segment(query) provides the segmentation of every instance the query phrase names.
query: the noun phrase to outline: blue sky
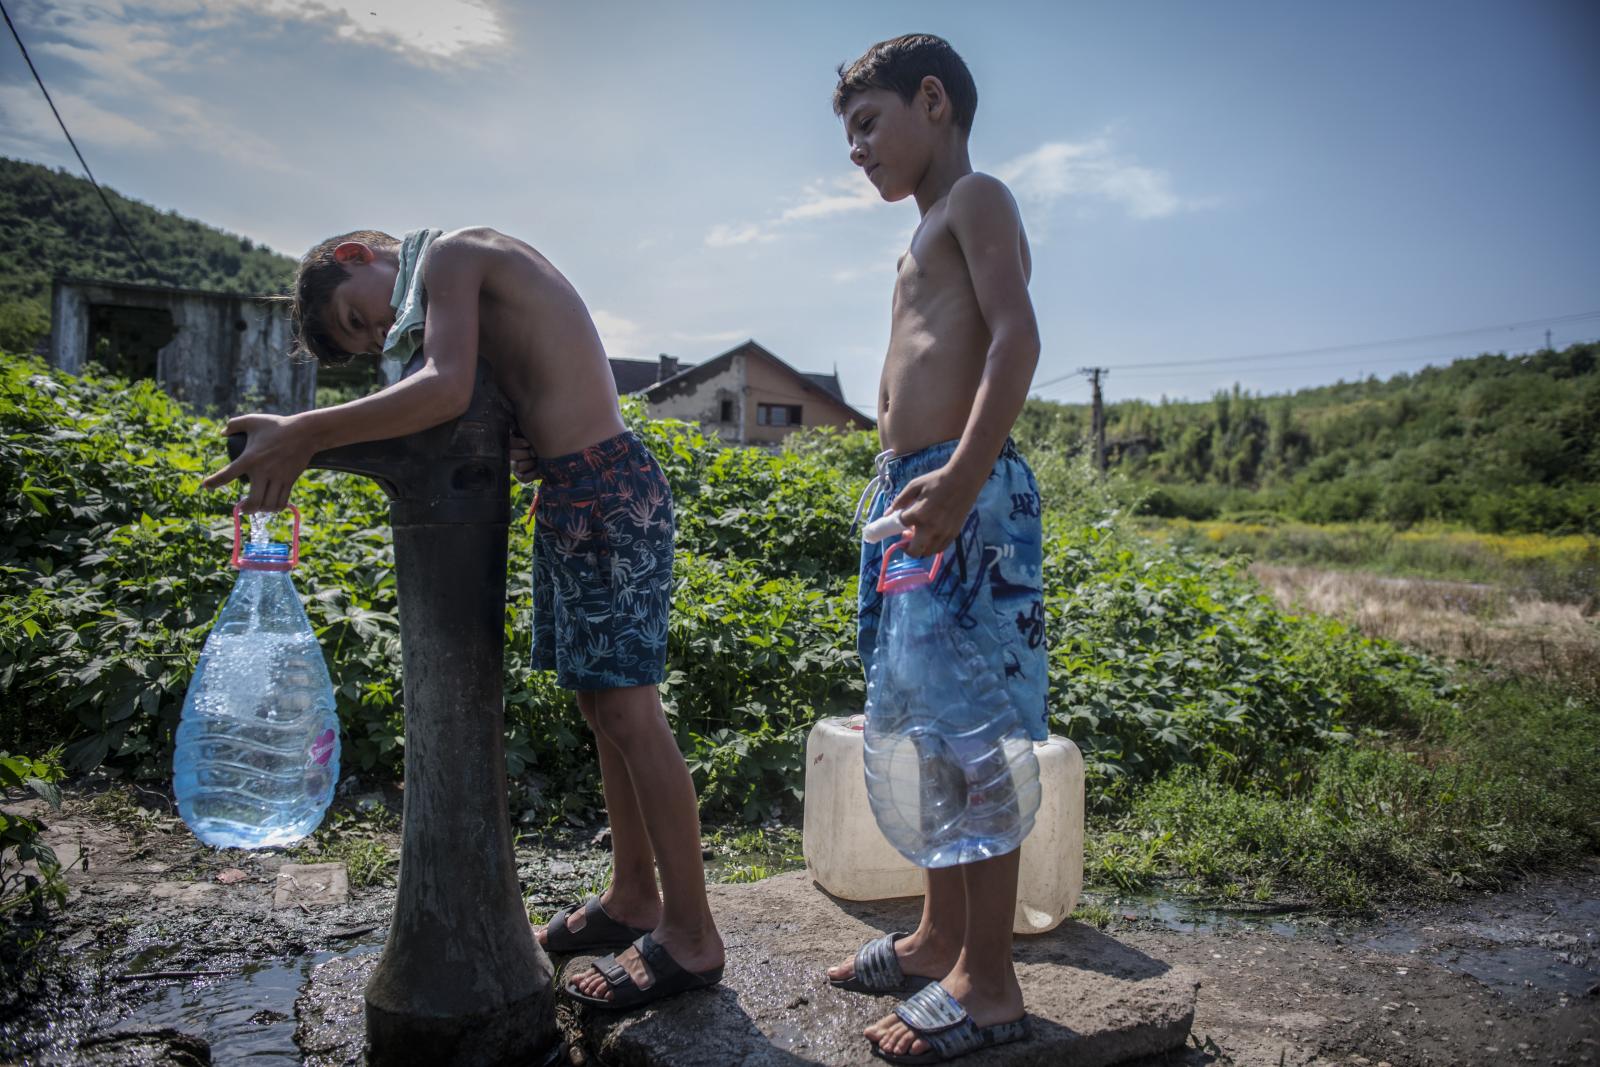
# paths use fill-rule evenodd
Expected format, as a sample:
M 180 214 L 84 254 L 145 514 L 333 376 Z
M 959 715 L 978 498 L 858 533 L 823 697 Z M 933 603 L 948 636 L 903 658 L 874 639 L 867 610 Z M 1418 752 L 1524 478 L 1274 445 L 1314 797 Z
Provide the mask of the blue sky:
M 917 219 L 913 204 L 882 205 L 852 165 L 829 101 L 836 66 L 884 37 L 918 30 L 946 35 L 969 62 L 981 92 L 971 158 L 1013 185 L 1036 249 L 1033 296 L 1045 346 L 1036 380 L 1051 399 L 1086 399 L 1078 366 L 1108 366 L 1107 398 L 1204 397 L 1233 383 L 1266 392 L 1405 370 L 1481 351 L 1518 351 L 1600 337 L 1600 317 L 1548 322 L 1600 308 L 1600 5 L 1550 2 L 1155 3 L 499 3 L 468 0 L 264 0 L 73 3 L 9 0 L 7 5 L 96 176 L 125 193 L 296 254 L 323 237 L 350 229 L 486 224 L 531 241 L 569 275 L 590 305 L 613 356 L 705 358 L 751 336 L 804 370 L 838 369 L 850 400 L 869 409 L 888 334 L 893 265 Z M 0 153 L 78 169 L 19 57 L 7 41 L 0 62 Z M 1416 336 L 1432 340 L 1354 348 L 1344 346 Z M 1436 337 L 1511 322 L 1528 326 Z

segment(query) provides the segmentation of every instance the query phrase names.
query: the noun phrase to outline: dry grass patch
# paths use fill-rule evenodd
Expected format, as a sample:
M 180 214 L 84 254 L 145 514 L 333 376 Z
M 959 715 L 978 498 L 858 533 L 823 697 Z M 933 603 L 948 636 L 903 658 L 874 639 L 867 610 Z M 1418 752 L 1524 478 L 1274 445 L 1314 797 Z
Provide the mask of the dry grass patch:
M 1368 573 L 1255 563 L 1248 569 L 1283 607 L 1339 618 L 1369 636 L 1385 638 L 1455 660 L 1464 660 L 1563 681 L 1600 680 L 1600 620 L 1583 605 L 1556 602 L 1482 583 L 1379 576 Z

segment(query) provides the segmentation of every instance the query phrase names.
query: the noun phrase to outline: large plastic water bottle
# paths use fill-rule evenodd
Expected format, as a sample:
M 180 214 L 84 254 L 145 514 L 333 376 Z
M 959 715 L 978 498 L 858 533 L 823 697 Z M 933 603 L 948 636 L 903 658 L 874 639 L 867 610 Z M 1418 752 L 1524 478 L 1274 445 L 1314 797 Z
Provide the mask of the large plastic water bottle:
M 185 700 L 176 739 L 175 790 L 182 819 L 202 842 L 217 847 L 255 848 L 290 844 L 316 828 L 330 803 L 338 776 L 339 732 L 329 671 L 288 572 L 298 561 L 300 515 L 294 510 L 293 546 L 268 542 L 266 515 L 253 518 L 250 542 L 241 548 L 239 511 L 236 507 L 233 564 L 240 572 L 235 586 L 205 644 Z
M 883 593 L 877 651 L 868 680 L 864 742 L 865 775 L 870 806 L 886 839 L 918 867 L 937 868 L 992 858 L 1016 849 L 1032 828 L 1040 800 L 1038 761 L 1031 741 L 1011 701 L 992 650 L 987 655 L 957 622 L 933 589 L 942 556 L 915 559 L 904 554 L 910 533 L 886 550 L 877 587 Z

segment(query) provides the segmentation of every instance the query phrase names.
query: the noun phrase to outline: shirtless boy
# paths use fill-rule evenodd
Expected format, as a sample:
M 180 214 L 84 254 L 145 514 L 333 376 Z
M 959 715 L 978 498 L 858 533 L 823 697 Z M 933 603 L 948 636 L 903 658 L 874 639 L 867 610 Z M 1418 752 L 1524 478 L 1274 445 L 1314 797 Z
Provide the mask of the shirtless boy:
M 246 452 L 203 483 L 209 489 L 248 475 L 247 511 L 278 511 L 314 453 L 352 443 L 408 435 L 462 415 L 470 403 L 478 360 L 483 359 L 512 406 L 528 458 L 543 484 L 536 513 L 534 666 L 556 671 L 596 735 L 614 851 L 613 884 L 598 896 L 559 912 L 537 936 L 553 953 L 629 947 L 619 956 L 608 955 L 566 985 L 567 994 L 602 1008 L 626 1008 L 720 981 L 725 955 L 705 895 L 697 804 L 690 775 L 661 709 L 657 687 L 663 676 L 674 535 L 671 497 L 659 465 L 622 422 L 612 375 L 595 326 L 576 290 L 553 265 L 528 244 L 483 227 L 453 231 L 417 230 L 402 241 L 376 231 L 360 231 L 323 241 L 303 258 L 295 285 L 293 316 L 301 347 L 325 362 L 338 363 L 363 353 L 409 354 L 421 341 L 421 367 L 379 393 L 343 404 L 288 416 L 253 414 L 231 419 L 224 432 L 248 434 Z
M 955 546 L 945 568 L 959 575 L 946 604 L 1003 665 L 1009 693 L 1034 740 L 1047 738 L 1039 501 L 1034 477 L 1008 436 L 1028 391 L 1041 346 L 1027 286 L 1032 264 L 1016 203 L 1000 180 L 972 171 L 967 144 L 978 96 L 968 68 L 947 42 L 929 35 L 910 35 L 876 44 L 840 74 L 833 105 L 843 120 L 852 159 L 887 202 L 914 198 L 922 219 L 898 265 L 889 344 L 877 400 L 880 436 L 879 489 L 870 518 L 897 509 L 915 535 L 906 551 L 920 557 Z M 925 907 L 916 932 L 877 939 L 826 973 L 837 986 L 873 993 L 903 992 L 936 978 L 864 1032 L 877 1055 L 895 1062 L 934 1062 L 1026 1036 L 1026 1015 L 1010 952 L 1020 855 L 1016 849 L 997 858 L 926 871 Z M 862 558 L 859 648 L 868 667 L 874 658 L 881 594 L 874 592 L 884 545 L 865 545 Z

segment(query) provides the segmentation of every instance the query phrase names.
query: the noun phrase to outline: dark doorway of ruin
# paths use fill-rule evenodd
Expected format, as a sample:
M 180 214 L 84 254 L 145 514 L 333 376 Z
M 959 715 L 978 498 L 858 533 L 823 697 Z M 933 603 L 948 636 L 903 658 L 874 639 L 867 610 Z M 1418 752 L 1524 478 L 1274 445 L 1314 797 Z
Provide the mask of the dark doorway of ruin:
M 91 358 L 112 375 L 132 380 L 157 378 L 158 353 L 177 333 L 170 313 L 167 309 L 112 305 L 95 305 L 89 311 L 89 350 Z

